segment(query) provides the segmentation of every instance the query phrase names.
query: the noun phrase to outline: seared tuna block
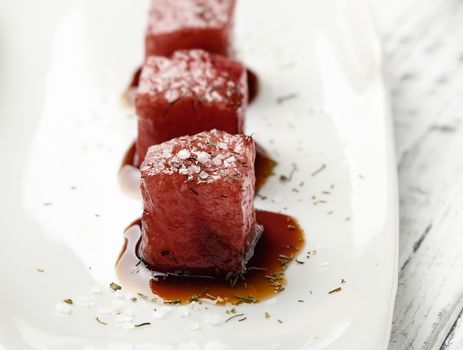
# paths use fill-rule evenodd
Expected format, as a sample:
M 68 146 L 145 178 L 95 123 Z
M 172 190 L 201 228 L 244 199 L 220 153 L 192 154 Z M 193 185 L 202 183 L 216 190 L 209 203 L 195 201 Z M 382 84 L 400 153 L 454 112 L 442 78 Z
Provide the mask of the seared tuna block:
M 242 133 L 244 126 L 244 115 L 247 104 L 247 79 L 246 70 L 241 64 L 216 55 L 212 55 L 201 50 L 178 51 L 171 59 L 157 56 L 149 57 L 144 65 L 136 98 L 136 111 L 138 118 L 138 129 L 137 152 L 141 163 L 149 146 L 162 143 L 176 137 L 187 135 L 193 135 L 200 132 L 215 129 L 222 130 L 233 134 Z
M 144 210 L 142 218 L 142 237 L 139 247 L 139 253 L 143 260 L 155 271 L 202 274 L 220 274 L 228 272 L 243 272 L 247 261 L 252 256 L 255 245 L 262 231 L 262 227 L 256 223 L 254 204 L 255 178 L 254 172 L 255 146 L 252 138 L 244 135 L 232 135 L 222 131 L 214 130 L 195 135 L 177 138 L 156 146 L 150 147 L 141 167 L 142 180 L 141 187 L 144 204 Z
M 232 50 L 231 46 L 235 0 L 152 0 L 151 9 L 145 40 L 146 56 L 154 55 L 169 56 L 177 50 L 194 49 L 202 49 L 209 52 L 225 56 L 230 56 Z

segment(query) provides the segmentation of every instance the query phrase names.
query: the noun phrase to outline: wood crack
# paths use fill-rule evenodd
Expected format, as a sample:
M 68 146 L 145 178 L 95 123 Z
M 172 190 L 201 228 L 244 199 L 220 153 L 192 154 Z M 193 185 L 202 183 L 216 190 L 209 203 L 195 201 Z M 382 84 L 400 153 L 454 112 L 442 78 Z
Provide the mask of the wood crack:
M 458 327 L 462 327 L 463 321 L 463 307 L 460 311 L 460 312 L 445 339 L 440 348 L 440 350 L 444 350 L 449 348 L 452 344 L 452 341 L 456 331 Z

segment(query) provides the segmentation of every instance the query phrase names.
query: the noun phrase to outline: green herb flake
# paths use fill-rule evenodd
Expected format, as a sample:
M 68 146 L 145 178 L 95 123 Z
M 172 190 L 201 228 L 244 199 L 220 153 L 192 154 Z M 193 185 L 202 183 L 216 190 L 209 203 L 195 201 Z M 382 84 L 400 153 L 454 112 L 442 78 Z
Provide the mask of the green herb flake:
M 134 325 L 134 327 L 138 328 L 140 327 L 147 326 L 151 325 L 151 322 L 145 322 L 143 323 L 142 323 Z
M 42 273 L 46 271 L 45 270 L 41 268 L 36 268 L 37 271 Z
M 198 295 L 194 295 L 189 298 L 189 302 L 199 302 L 200 300 L 199 296 Z
M 328 292 L 328 294 L 332 294 L 337 293 L 342 291 L 342 288 L 340 287 L 337 288 L 332 290 Z
M 64 298 L 63 302 L 70 305 L 73 305 L 73 300 L 69 298 L 65 299 Z
M 210 299 L 212 300 L 216 300 L 218 298 L 208 293 L 204 294 Z
M 119 285 L 113 282 L 110 283 L 110 287 L 113 291 L 117 291 L 122 289 L 123 288 Z
M 235 297 L 241 303 L 253 304 L 258 302 L 258 299 L 254 296 L 247 296 L 233 295 L 233 297 Z
M 272 316 L 267 312 L 264 313 L 265 319 L 268 319 Z
M 298 94 L 296 93 L 289 93 L 291 94 L 284 95 L 277 98 L 277 103 L 279 104 L 283 104 L 283 103 L 292 99 L 294 99 L 298 97 Z
M 311 175 L 313 177 L 317 175 L 323 171 L 326 167 L 326 164 L 322 164 L 318 169 L 314 171 Z
M 164 304 L 181 304 L 181 300 L 179 299 L 174 299 L 172 300 L 166 300 L 165 299 Z
M 105 325 L 107 325 L 107 323 L 103 321 L 97 316 L 96 318 L 95 318 L 98 323 Z
M 237 318 L 245 315 L 243 314 L 245 313 L 240 313 L 242 314 L 236 314 L 226 319 L 225 322 L 226 323 L 230 321 L 235 318 Z
M 279 180 L 284 183 L 291 181 L 294 174 L 298 169 L 296 164 L 292 164 L 292 168 L 289 174 L 287 175 L 280 175 Z
M 138 296 L 142 299 L 146 301 L 148 301 L 148 297 L 145 295 L 141 293 L 137 293 Z

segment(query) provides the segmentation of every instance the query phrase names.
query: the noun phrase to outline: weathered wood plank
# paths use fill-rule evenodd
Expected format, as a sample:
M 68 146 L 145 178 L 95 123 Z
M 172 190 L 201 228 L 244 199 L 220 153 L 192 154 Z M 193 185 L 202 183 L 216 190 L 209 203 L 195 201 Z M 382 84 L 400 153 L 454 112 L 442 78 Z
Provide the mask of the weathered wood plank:
M 441 348 L 441 350 L 459 350 L 463 349 L 463 310 L 462 310 L 457 320 L 453 326 L 444 343 Z
M 400 1 L 377 2 L 376 10 L 385 48 L 385 69 L 390 88 L 394 115 L 399 172 L 401 215 L 399 287 L 395 306 L 393 328 L 390 345 L 390 349 L 421 349 L 441 348 L 462 349 L 463 325 L 457 320 L 463 309 L 463 258 L 460 253 L 463 247 L 463 132 L 461 124 L 463 116 L 463 0 L 433 0 L 427 1 L 409 0 Z

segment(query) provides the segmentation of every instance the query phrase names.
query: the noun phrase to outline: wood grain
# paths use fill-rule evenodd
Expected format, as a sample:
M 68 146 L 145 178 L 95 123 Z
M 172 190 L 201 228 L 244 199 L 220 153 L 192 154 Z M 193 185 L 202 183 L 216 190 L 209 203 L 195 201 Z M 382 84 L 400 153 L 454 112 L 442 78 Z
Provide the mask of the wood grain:
M 407 0 L 399 1 L 377 2 L 375 7 L 385 50 L 385 69 L 390 91 L 393 108 L 399 171 L 401 218 L 400 229 L 399 285 L 394 312 L 393 327 L 390 343 L 390 349 L 463 349 L 463 127 L 462 123 L 463 117 L 463 0 L 431 0 L 425 1 Z

